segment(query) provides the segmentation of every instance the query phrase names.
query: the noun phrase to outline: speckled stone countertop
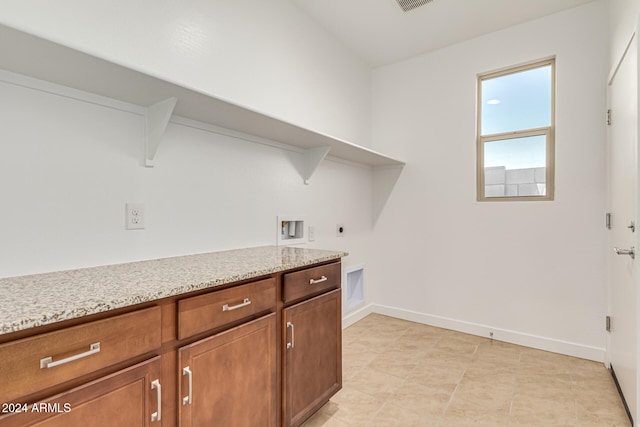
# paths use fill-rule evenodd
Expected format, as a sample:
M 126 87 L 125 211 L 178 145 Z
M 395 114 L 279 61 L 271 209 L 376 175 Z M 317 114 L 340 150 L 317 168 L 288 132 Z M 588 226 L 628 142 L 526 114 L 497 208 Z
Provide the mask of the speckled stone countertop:
M 318 263 L 338 259 L 349 254 L 345 252 L 291 247 L 266 246 L 121 264 L 0 279 L 0 335 L 35 327 L 177 295 Z

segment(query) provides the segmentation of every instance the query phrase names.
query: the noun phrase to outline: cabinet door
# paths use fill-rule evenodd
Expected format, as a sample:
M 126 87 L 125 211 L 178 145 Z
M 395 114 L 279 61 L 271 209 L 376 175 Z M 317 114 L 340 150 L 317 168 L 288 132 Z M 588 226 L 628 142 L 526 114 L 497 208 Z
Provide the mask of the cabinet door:
M 161 394 L 159 376 L 161 369 L 160 356 L 107 376 L 40 402 L 27 404 L 21 408 L 27 412 L 14 413 L 0 417 L 0 426 L 76 427 L 99 426 L 161 426 L 160 400 Z M 17 410 L 16 406 L 5 408 L 5 410 Z
M 273 313 L 179 349 L 179 398 L 180 426 L 214 426 L 255 427 L 275 426 L 276 418 L 276 348 L 275 327 L 276 317 Z
M 342 387 L 341 330 L 341 291 L 338 289 L 284 309 L 283 318 L 284 355 L 283 359 L 284 369 L 283 393 L 284 397 L 284 422 L 286 426 L 298 426 L 323 405 Z

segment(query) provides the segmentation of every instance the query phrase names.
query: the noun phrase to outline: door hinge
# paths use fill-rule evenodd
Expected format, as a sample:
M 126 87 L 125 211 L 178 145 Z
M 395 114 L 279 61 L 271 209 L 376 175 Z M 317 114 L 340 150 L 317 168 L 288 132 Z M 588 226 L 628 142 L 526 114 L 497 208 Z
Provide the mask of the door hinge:
M 611 331 L 611 318 L 610 316 L 606 316 L 606 331 L 609 332 Z
M 611 109 L 609 109 L 607 110 L 607 114 L 606 121 L 607 125 L 611 125 L 612 124 L 611 117 Z
M 607 229 L 611 229 L 612 228 L 611 217 L 611 213 L 606 213 L 606 222 L 605 224 Z

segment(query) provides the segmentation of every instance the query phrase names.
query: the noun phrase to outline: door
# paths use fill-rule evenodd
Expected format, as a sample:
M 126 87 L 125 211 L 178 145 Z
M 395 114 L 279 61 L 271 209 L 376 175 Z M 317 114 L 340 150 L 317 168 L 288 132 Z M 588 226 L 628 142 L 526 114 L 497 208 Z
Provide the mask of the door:
M 637 419 L 637 316 L 638 257 L 632 257 L 629 251 L 633 246 L 637 250 L 639 229 L 635 229 L 633 225 L 637 225 L 638 179 L 638 168 L 637 131 L 638 124 L 637 67 L 637 37 L 633 37 L 624 55 L 614 71 L 609 82 L 609 101 L 611 116 L 608 139 L 609 197 L 609 212 L 611 212 L 611 228 L 609 234 L 609 243 L 610 247 L 608 263 L 609 281 L 609 297 L 608 310 L 611 318 L 610 331 L 608 335 L 607 356 L 620 387 L 632 419 Z
M 276 340 L 275 331 L 276 317 L 273 313 L 183 347 L 179 351 L 180 380 L 179 401 L 179 426 L 190 426 L 274 427 L 276 423 L 277 408 L 276 403 L 277 390 L 276 371 Z
M 341 329 L 341 290 L 338 289 L 283 309 L 284 347 L 284 380 L 283 384 L 284 404 L 284 426 L 300 426 L 304 421 L 328 401 L 342 386 Z

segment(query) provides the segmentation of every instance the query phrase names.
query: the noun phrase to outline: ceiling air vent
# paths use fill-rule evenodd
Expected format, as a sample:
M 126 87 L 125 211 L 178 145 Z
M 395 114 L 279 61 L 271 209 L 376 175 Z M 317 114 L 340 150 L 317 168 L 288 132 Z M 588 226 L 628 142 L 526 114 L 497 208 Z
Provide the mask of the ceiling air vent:
M 434 0 L 396 0 L 398 4 L 403 10 L 405 12 L 407 12 L 414 9 L 424 5 L 432 2 Z

